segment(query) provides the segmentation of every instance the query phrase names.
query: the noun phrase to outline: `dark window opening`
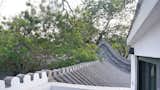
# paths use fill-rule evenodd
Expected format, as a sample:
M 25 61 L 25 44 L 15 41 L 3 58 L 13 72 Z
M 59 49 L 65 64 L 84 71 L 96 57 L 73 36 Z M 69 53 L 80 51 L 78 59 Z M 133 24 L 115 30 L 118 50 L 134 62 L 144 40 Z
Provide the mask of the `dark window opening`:
M 150 62 L 148 62 L 148 60 L 147 61 L 146 63 L 145 59 L 149 59 L 150 58 L 144 58 L 140 57 L 142 58 L 138 58 L 138 83 L 137 81 L 138 85 L 138 90 L 157 90 L 157 64 Z M 150 61 L 152 61 L 151 58 Z

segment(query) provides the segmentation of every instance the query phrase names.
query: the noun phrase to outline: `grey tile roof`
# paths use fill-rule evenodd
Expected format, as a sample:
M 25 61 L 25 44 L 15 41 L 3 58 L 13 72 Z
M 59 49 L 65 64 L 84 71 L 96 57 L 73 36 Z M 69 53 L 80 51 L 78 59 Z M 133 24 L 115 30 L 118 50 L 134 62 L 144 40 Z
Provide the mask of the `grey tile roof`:
M 99 54 L 105 59 L 101 61 L 89 62 L 89 64 L 85 63 L 80 64 L 64 68 L 65 69 L 72 67 L 77 68 L 75 69 L 71 69 L 70 71 L 62 72 L 62 69 L 58 69 L 57 71 L 60 72 L 62 73 L 54 74 L 57 73 L 56 70 L 53 71 L 53 80 L 55 81 L 68 83 L 77 84 L 90 85 L 99 86 L 103 86 L 120 87 L 130 87 L 130 62 L 125 59 L 115 52 L 106 42 L 102 41 L 100 45 L 98 46 L 102 49 L 101 50 Z
M 105 61 L 109 62 L 115 66 L 116 67 L 125 72 L 130 73 L 131 69 L 130 65 L 131 65 L 129 60 L 128 60 L 120 55 L 119 53 L 112 49 L 113 48 L 109 45 L 111 44 L 109 44 L 104 40 L 103 39 L 99 45 L 100 49 L 99 54 Z

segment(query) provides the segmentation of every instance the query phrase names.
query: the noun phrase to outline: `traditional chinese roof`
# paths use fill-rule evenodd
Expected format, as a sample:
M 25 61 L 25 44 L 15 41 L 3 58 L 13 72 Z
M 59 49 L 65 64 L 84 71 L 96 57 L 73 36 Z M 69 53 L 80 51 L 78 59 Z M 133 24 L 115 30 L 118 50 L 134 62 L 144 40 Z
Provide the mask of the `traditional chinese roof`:
M 114 51 L 108 43 L 104 41 L 103 40 L 99 46 L 100 48 L 100 53 L 99 53 L 103 58 L 103 60 L 99 61 L 92 62 L 87 65 L 84 63 L 77 65 L 73 66 L 75 67 L 79 67 L 79 68 L 71 70 L 71 72 L 64 71 L 63 69 L 64 69 L 68 70 L 66 69 L 70 67 L 68 67 L 60 69 L 54 70 L 54 75 L 52 75 L 54 80 L 53 81 L 69 83 L 76 84 L 88 85 L 101 86 L 121 87 L 130 87 L 130 62 L 124 58 L 122 57 Z M 59 73 L 60 72 L 62 73 Z

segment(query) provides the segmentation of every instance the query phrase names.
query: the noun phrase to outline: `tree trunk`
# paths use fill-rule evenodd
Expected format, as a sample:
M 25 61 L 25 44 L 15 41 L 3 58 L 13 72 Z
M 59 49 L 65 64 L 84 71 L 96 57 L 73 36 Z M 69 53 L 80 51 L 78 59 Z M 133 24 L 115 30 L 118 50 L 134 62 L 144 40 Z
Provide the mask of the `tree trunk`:
M 103 37 L 103 36 L 105 33 L 103 30 L 100 34 L 99 32 L 99 36 L 96 42 L 97 46 L 99 44 Z

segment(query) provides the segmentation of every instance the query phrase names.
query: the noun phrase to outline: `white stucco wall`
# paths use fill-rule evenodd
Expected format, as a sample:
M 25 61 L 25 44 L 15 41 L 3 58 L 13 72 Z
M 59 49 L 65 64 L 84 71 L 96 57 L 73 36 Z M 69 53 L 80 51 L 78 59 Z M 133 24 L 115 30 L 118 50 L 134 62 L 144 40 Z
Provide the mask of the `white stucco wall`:
M 142 16 L 141 18 L 137 17 L 130 34 L 127 40 L 129 41 L 127 42 L 131 42 L 133 43 L 128 43 L 128 45 L 132 46 L 134 48 L 135 54 L 135 55 L 140 56 L 151 57 L 156 58 L 160 58 L 160 45 L 159 47 L 160 43 L 160 11 L 159 13 L 160 6 L 160 2 L 159 0 L 157 1 L 155 0 L 155 1 L 154 5 L 153 2 L 154 1 L 149 0 L 149 2 L 148 0 L 144 0 L 142 4 L 142 7 L 140 11 L 139 15 L 145 11 L 147 9 L 151 7 L 153 8 L 151 10 L 149 14 L 148 12 L 148 15 L 145 20 L 141 20 Z M 140 26 L 136 25 L 142 21 L 144 21 Z M 144 7 L 146 3 L 147 6 L 148 5 L 148 6 L 149 7 Z M 147 4 L 150 3 L 148 2 L 153 3 L 152 4 L 149 5 Z M 136 31 L 138 33 L 133 33 Z M 131 36 L 133 36 L 132 38 L 131 40 Z M 139 19 L 139 22 L 138 21 Z
M 137 57 L 136 56 L 132 54 L 131 56 L 130 54 L 131 64 L 131 90 L 137 90 Z
M 72 84 L 62 83 L 56 82 L 52 82 L 50 83 L 49 83 L 45 86 L 47 87 L 51 87 L 48 89 L 47 88 L 43 89 L 39 88 L 33 89 L 32 90 L 132 90 L 130 88 L 120 87 L 114 87 L 100 86 L 96 86 L 84 85 Z
M 160 58 L 160 22 L 157 22 L 155 26 L 155 23 L 152 28 L 149 28 L 151 29 L 147 31 L 149 32 L 147 32 L 140 38 L 139 39 L 134 45 L 135 53 L 135 55 L 140 56 L 152 57 L 156 58 Z
M 160 10 L 160 1 L 158 0 L 143 0 L 142 6 L 140 10 L 139 14 L 136 18 L 129 36 L 127 40 L 127 44 L 134 48 L 134 55 L 131 55 L 131 89 L 133 90 L 137 90 L 137 64 L 138 66 L 137 56 L 151 57 L 154 58 L 160 58 Z
M 156 58 L 160 58 L 160 15 L 159 17 L 160 13 L 159 11 L 160 7 L 160 3 L 157 3 L 156 7 L 152 11 L 148 17 L 140 28 L 139 30 L 139 34 L 140 36 L 135 35 L 136 38 L 137 36 L 137 38 L 136 42 L 132 43 L 131 45 L 134 49 L 134 55 L 131 55 L 131 86 L 132 90 L 137 90 L 137 61 L 136 56 L 140 56 Z
M 53 82 L 49 82 L 49 83 L 37 86 L 38 87 L 34 87 L 27 89 L 24 90 L 132 90 L 130 88 L 122 87 L 114 87 L 100 86 L 93 86 L 85 85 L 71 84 L 65 83 Z M 20 89 L 23 90 L 25 89 Z
M 11 77 L 11 79 L 10 79 L 11 81 L 8 82 L 10 83 L 10 87 L 5 87 L 5 84 L 3 80 L 0 80 L 0 90 L 32 90 L 32 88 L 36 87 L 37 88 L 37 87 L 40 87 L 48 83 L 48 78 L 46 72 L 40 72 L 40 73 L 33 73 L 33 80 L 31 80 L 31 75 L 28 74 L 24 75 L 24 77 L 23 77 L 23 83 L 20 82 L 20 78 L 17 77 Z M 41 79 L 39 75 L 40 75 L 40 73 L 41 73 Z M 37 90 L 36 88 L 35 90 Z M 43 90 L 45 90 L 44 88 Z M 44 87 L 45 88 L 45 87 Z M 40 89 L 39 89 L 40 90 Z
M 140 37 L 142 36 L 140 35 L 144 33 L 142 32 L 141 31 L 145 31 L 147 29 L 143 29 L 143 30 L 141 28 L 142 24 L 143 26 L 145 21 L 146 23 L 146 19 L 151 15 L 149 14 L 153 12 L 152 11 L 155 6 L 159 0 L 143 0 L 142 4 L 138 13 L 138 15 L 137 15 L 132 27 L 131 31 L 127 39 L 127 44 L 130 45 L 131 45 L 136 42 L 136 40 Z M 150 24 L 146 25 L 149 26 L 149 25 Z M 154 18 L 153 16 L 152 18 Z M 139 33 L 140 32 L 142 33 Z

